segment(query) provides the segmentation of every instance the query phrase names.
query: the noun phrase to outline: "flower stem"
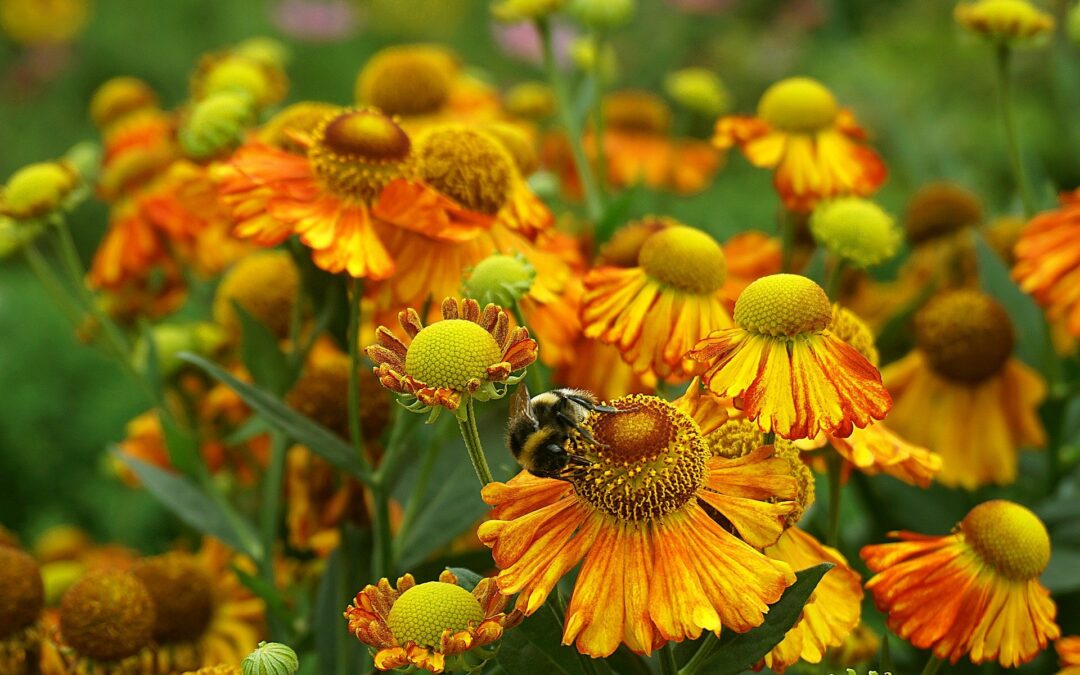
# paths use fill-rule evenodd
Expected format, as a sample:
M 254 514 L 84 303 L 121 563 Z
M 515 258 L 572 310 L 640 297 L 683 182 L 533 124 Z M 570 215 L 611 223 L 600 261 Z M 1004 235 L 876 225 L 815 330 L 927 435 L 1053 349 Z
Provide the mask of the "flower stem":
M 466 415 L 464 419 L 458 418 L 459 428 L 466 446 L 468 454 L 481 485 L 485 486 L 495 481 L 488 466 L 479 435 L 473 401 L 470 396 L 466 402 Z
M 602 217 L 603 207 L 596 180 L 585 154 L 582 142 L 582 128 L 571 109 L 567 88 L 558 67 L 555 55 L 551 25 L 546 18 L 538 18 L 534 24 L 541 38 L 545 74 L 554 93 L 560 121 L 567 135 L 575 168 L 581 180 L 588 218 L 595 224 Z
M 927 662 L 922 672 L 922 675 L 935 675 L 938 671 L 943 663 L 943 661 L 935 655 L 931 654 L 930 658 Z
M 1035 211 L 1035 203 L 1022 164 L 1014 113 L 1011 103 L 1010 69 L 1011 49 L 1007 44 L 998 44 L 995 49 L 996 76 L 998 88 L 1000 112 L 1005 130 L 1009 159 L 1013 175 L 1022 200 L 1025 217 L 1031 217 Z
M 82 320 L 82 311 L 79 307 L 77 301 L 72 298 L 62 282 L 57 277 L 55 273 L 33 242 L 28 242 L 22 249 L 25 260 L 43 288 L 74 328 L 78 328 Z
M 607 173 L 604 140 L 603 98 L 602 57 L 606 43 L 600 31 L 594 31 L 593 38 L 594 58 L 590 74 L 593 99 L 592 113 L 593 119 L 593 136 L 595 140 L 596 150 L 595 166 L 598 194 L 603 198 Z
M 680 675 L 695 675 L 702 666 L 706 663 L 720 643 L 713 633 L 706 632 L 699 647 L 693 656 L 679 671 Z
M 678 669 L 675 658 L 675 655 L 670 643 L 665 643 L 659 651 L 660 669 L 662 675 L 678 675 Z
M 837 546 L 839 533 L 840 511 L 842 491 L 841 481 L 843 468 L 843 460 L 837 452 L 830 448 L 827 457 L 827 466 L 829 483 L 828 526 L 826 544 L 833 547 Z

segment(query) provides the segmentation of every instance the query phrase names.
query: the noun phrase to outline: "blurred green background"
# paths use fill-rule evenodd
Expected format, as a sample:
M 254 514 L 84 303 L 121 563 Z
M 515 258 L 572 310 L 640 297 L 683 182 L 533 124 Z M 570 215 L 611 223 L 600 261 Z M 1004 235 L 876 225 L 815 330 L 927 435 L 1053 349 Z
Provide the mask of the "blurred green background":
M 661 0 L 642 0 L 634 23 L 613 35 L 619 74 L 611 86 L 662 90 L 663 77 L 673 69 L 693 65 L 715 69 L 732 93 L 734 111 L 751 113 L 763 88 L 781 77 L 803 74 L 825 81 L 868 129 L 892 173 L 878 199 L 898 216 L 909 194 L 925 181 L 948 178 L 974 189 L 986 202 L 989 215 L 1018 214 L 997 111 L 991 49 L 960 31 L 952 21 L 953 3 L 940 0 L 794 0 L 782 2 L 720 0 L 713 14 L 688 14 Z M 0 34 L 0 180 L 26 163 L 58 156 L 79 140 L 96 138 L 85 111 L 93 90 L 115 75 L 134 75 L 149 81 L 169 107 L 185 100 L 188 75 L 200 54 L 258 35 L 276 36 L 291 48 L 291 101 L 311 99 L 350 103 L 356 72 L 370 54 L 387 44 L 435 40 L 452 45 L 471 68 L 502 88 L 541 76 L 537 65 L 501 53 L 484 0 L 381 0 L 349 4 L 357 23 L 350 35 L 333 39 L 302 39 L 279 20 L 291 7 L 335 4 L 323 1 L 173 0 L 166 2 L 96 0 L 86 29 L 69 46 L 45 50 L 24 48 Z M 21 262 L 15 258 L 0 265 L 0 522 L 30 540 L 47 526 L 62 522 L 83 526 L 98 539 L 118 541 L 148 551 L 162 548 L 176 532 L 176 524 L 148 494 L 123 487 L 104 466 L 105 448 L 123 437 L 125 423 L 148 406 L 113 366 L 77 341 Z M 1080 125 L 1073 123 L 1080 111 L 1080 52 L 1061 31 L 1046 45 L 1020 52 L 1014 62 L 1016 107 L 1024 159 L 1042 206 L 1052 205 L 1056 191 L 1080 185 Z M 735 153 L 707 193 L 684 199 L 634 190 L 626 216 L 665 211 L 722 238 L 751 227 L 772 232 L 777 204 L 768 173 L 752 169 Z M 875 497 L 886 501 L 878 526 L 950 521 L 941 508 L 962 516 L 976 498 L 933 489 L 930 497 L 886 479 Z M 73 217 L 83 255 L 88 259 L 105 227 L 105 212 L 99 205 L 84 205 Z M 848 500 L 854 529 L 860 527 L 854 500 Z M 1041 471 L 1041 459 L 1028 457 L 1025 465 Z M 1031 669 L 1049 672 L 1047 656 Z M 1064 24 L 1065 2 L 1052 8 Z

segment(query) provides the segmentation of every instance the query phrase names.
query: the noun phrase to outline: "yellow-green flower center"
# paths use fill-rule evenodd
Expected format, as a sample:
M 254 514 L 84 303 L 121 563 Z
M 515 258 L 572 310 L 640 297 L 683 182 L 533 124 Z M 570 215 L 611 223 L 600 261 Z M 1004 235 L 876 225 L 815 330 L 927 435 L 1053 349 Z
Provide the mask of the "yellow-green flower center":
M 502 351 L 492 335 L 476 323 L 463 319 L 447 319 L 432 324 L 422 329 L 413 339 L 408 348 L 405 367 L 406 373 L 418 381 L 429 386 L 464 391 L 471 380 L 485 380 L 487 368 L 502 361 Z
M 200 637 L 208 626 L 212 616 L 214 603 L 212 581 L 207 573 L 190 554 L 177 552 L 144 559 L 133 570 L 133 574 L 142 582 L 152 597 L 156 611 L 154 638 L 160 643 L 192 641 Z
M 0 547 L 0 641 L 37 620 L 44 605 L 44 588 L 38 565 L 31 556 L 15 548 Z
M 107 572 L 89 575 L 71 586 L 65 594 L 60 606 L 60 626 L 64 641 L 80 655 L 99 661 L 117 661 L 137 653 L 151 642 L 155 623 L 155 608 L 149 592 L 139 580 L 129 573 Z
M 775 274 L 758 279 L 746 287 L 740 295 L 735 305 L 734 316 L 735 323 L 743 329 L 757 333 L 774 336 L 791 336 L 818 331 L 829 327 L 832 319 L 831 305 L 823 289 L 808 278 L 791 274 Z
M 0 192 L 0 212 L 17 219 L 37 217 L 58 209 L 67 195 L 74 189 L 78 181 L 78 176 L 69 168 L 57 162 L 43 162 L 29 165 L 20 169 L 13 174 Z
M 642 246 L 638 256 L 638 263 L 649 276 L 680 291 L 698 294 L 710 294 L 722 288 L 726 275 L 726 261 L 720 245 L 706 233 L 687 226 L 675 226 L 662 229 L 649 237 Z
M 443 50 L 421 47 L 393 47 L 381 51 L 370 59 L 359 74 L 356 85 L 356 95 L 358 103 L 375 106 L 388 114 L 408 116 L 434 113 L 444 106 L 449 98 L 455 65 L 449 54 Z
M 580 476 L 573 478 L 575 493 L 596 508 L 622 521 L 635 522 L 656 519 L 681 508 L 693 498 L 704 481 L 705 463 L 709 456 L 708 447 L 697 425 L 690 417 L 662 399 L 643 395 L 632 395 L 617 399 L 610 404 L 626 413 L 593 413 L 584 424 L 597 443 L 576 439 L 573 450 L 593 462 L 592 466 Z
M 1015 339 L 1011 321 L 1003 306 L 990 296 L 974 290 L 957 290 L 940 294 L 929 302 L 916 317 L 915 324 L 916 342 L 932 369 L 944 378 L 964 384 L 976 384 L 999 372 L 1011 355 Z
M 390 181 L 403 175 L 406 171 L 411 149 L 410 137 L 391 119 L 376 109 L 348 111 L 332 118 L 316 128 L 312 145 L 308 154 L 316 173 L 332 192 L 340 196 L 369 202 L 373 201 Z
M 820 203 L 814 210 L 809 223 L 811 232 L 816 240 L 832 253 L 858 267 L 868 267 L 886 260 L 895 254 L 900 242 L 900 232 L 895 226 L 893 218 L 872 201 L 856 197 L 844 197 Z
M 427 183 L 471 210 L 490 215 L 498 214 L 509 198 L 515 176 L 514 162 L 509 153 L 494 139 L 483 132 L 460 126 L 443 126 L 430 131 L 418 141 L 418 158 L 421 175 Z
M 462 631 L 479 624 L 484 618 L 483 610 L 474 595 L 456 584 L 435 581 L 417 585 L 404 592 L 394 603 L 390 610 L 387 623 L 395 639 L 404 647 L 409 641 L 430 648 L 439 648 L 444 630 Z
M 1046 528 L 1034 513 L 1020 505 L 1004 500 L 993 500 L 981 504 L 972 509 L 958 527 L 966 542 L 970 544 L 981 560 L 1009 579 L 1025 580 L 1037 578 L 1048 565 L 1051 549 L 1050 541 Z
M 776 83 L 769 87 L 762 96 L 758 105 L 758 116 L 774 127 L 786 131 L 800 133 L 813 133 L 827 128 L 833 124 L 839 112 L 839 106 L 833 94 L 821 83 L 811 78 L 796 77 L 786 79 Z

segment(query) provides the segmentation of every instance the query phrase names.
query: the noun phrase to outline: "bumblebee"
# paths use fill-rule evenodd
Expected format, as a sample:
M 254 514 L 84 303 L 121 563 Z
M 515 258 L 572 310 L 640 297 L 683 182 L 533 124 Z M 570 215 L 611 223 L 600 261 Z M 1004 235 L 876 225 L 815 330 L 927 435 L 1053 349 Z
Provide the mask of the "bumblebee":
M 521 383 L 510 398 L 510 414 L 507 433 L 507 445 L 521 466 L 537 477 L 565 479 L 581 472 L 591 464 L 590 460 L 567 449 L 574 432 L 587 442 L 597 442 L 582 424 L 591 412 L 616 413 L 625 411 L 612 407 L 599 405 L 595 396 L 588 391 L 572 389 L 556 389 L 530 397 L 526 385 Z

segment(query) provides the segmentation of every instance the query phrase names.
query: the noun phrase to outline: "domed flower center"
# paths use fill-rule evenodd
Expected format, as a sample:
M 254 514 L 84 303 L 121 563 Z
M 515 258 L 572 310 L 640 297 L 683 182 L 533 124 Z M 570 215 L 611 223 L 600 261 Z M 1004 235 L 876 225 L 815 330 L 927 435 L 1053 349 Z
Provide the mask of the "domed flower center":
M 316 128 L 312 145 L 308 154 L 316 173 L 332 191 L 340 196 L 369 202 L 373 201 L 389 182 L 405 173 L 410 154 L 411 144 L 409 137 L 393 120 L 376 109 L 350 111 L 336 116 Z
M 594 463 L 580 476 L 572 479 L 576 494 L 598 509 L 622 521 L 636 522 L 659 518 L 681 508 L 691 500 L 704 482 L 706 461 L 709 456 L 708 447 L 697 425 L 691 418 L 662 399 L 643 395 L 632 395 L 617 399 L 610 404 L 626 413 L 593 413 L 585 424 L 597 443 L 578 440 L 575 451 Z
M 481 305 L 492 303 L 505 307 L 511 306 L 528 292 L 535 277 L 535 269 L 522 258 L 504 255 L 492 255 L 480 262 L 472 271 L 465 283 L 465 289 L 468 296 L 477 299 Z
M 387 623 L 394 637 L 402 647 L 411 642 L 430 648 L 438 648 L 444 630 L 462 631 L 483 621 L 484 613 L 478 601 L 472 593 L 455 584 L 435 581 L 417 585 L 407 590 L 395 601 L 390 610 Z
M 1027 580 L 1037 578 L 1047 566 L 1050 556 L 1050 541 L 1045 525 L 1029 510 L 1012 502 L 1001 500 L 991 500 L 973 508 L 959 525 L 960 532 L 982 561 L 1007 578 L 1017 580 Z
M 258 133 L 260 140 L 272 146 L 290 153 L 300 155 L 306 154 L 308 148 L 300 144 L 294 136 L 311 135 L 323 121 L 342 112 L 340 106 L 319 102 L 304 101 L 290 105 L 272 117 Z
M 872 331 L 856 314 L 838 305 L 833 305 L 833 314 L 830 329 L 834 335 L 854 348 L 875 367 L 879 365 L 880 357 L 875 344 L 875 339 Z
M 968 190 L 952 183 L 936 182 L 924 186 L 915 193 L 908 204 L 905 216 L 905 226 L 908 239 L 915 245 L 938 238 L 947 236 L 964 228 L 978 225 L 983 219 L 982 205 L 976 196 Z
M 173 553 L 144 559 L 132 571 L 150 593 L 156 609 L 156 620 L 154 628 L 154 638 L 160 643 L 186 642 L 195 640 L 203 634 L 210 622 L 213 612 L 213 591 L 211 578 L 190 554 Z
M 40 615 L 44 604 L 44 589 L 39 567 L 31 556 L 15 548 L 0 547 L 0 641 L 35 622 Z
M 151 643 L 155 621 L 155 608 L 152 598 L 143 584 L 130 573 L 105 572 L 87 576 L 69 588 L 62 599 L 60 610 L 60 626 L 64 641 L 80 655 L 99 661 L 117 661 L 135 654 Z
M 76 186 L 78 178 L 73 170 L 59 163 L 53 162 L 43 162 L 29 165 L 14 173 L 0 192 L 0 212 L 17 219 L 36 217 L 59 208 L 65 198 Z
M 643 243 L 637 261 L 649 276 L 680 291 L 698 294 L 710 294 L 722 288 L 726 275 L 726 261 L 721 247 L 707 234 L 694 228 L 682 226 L 664 228 L 651 236 Z
M 871 266 L 890 258 L 895 254 L 900 242 L 900 231 L 895 227 L 893 218 L 872 201 L 856 197 L 841 197 L 820 204 L 814 211 L 810 220 L 810 230 L 816 240 L 826 247 L 829 251 L 860 268 Z
M 1014 344 L 1014 334 L 1011 321 L 1005 309 L 995 300 L 989 296 L 975 290 L 958 290 L 941 294 L 929 302 L 918 314 L 915 321 L 916 344 L 925 356 L 931 368 L 942 377 L 963 384 L 976 384 L 999 372 L 1011 355 Z
M 801 334 L 819 331 L 829 327 L 832 319 L 832 309 L 824 290 L 808 278 L 791 274 L 775 274 L 755 280 L 743 290 L 736 303 L 734 313 L 735 323 L 746 330 L 766 335 L 791 337 Z
M 604 124 L 610 129 L 649 134 L 667 134 L 671 121 L 671 111 L 663 100 L 650 92 L 633 90 L 612 93 L 605 97 L 603 107 Z
M 496 214 L 506 203 L 510 195 L 515 175 L 513 160 L 507 152 L 495 139 L 480 131 L 458 126 L 445 126 L 430 130 L 418 143 L 419 168 L 423 179 L 434 188 L 471 210 L 490 215 Z
M 359 101 L 376 107 L 391 115 L 411 116 L 435 113 L 446 104 L 450 94 L 454 67 L 452 60 L 445 52 L 428 48 L 405 47 L 386 49 L 369 60 L 359 75 L 356 94 Z
M 758 103 L 758 115 L 772 126 L 785 131 L 800 133 L 811 133 L 823 130 L 833 124 L 839 112 L 839 107 L 833 94 L 821 83 L 811 78 L 797 77 L 783 80 L 772 85 L 765 92 Z
M 446 319 L 432 324 L 422 329 L 413 339 L 408 348 L 405 367 L 406 373 L 416 380 L 429 386 L 464 391 L 471 380 L 485 380 L 487 368 L 502 361 L 502 351 L 492 335 L 478 324 L 464 319 Z

